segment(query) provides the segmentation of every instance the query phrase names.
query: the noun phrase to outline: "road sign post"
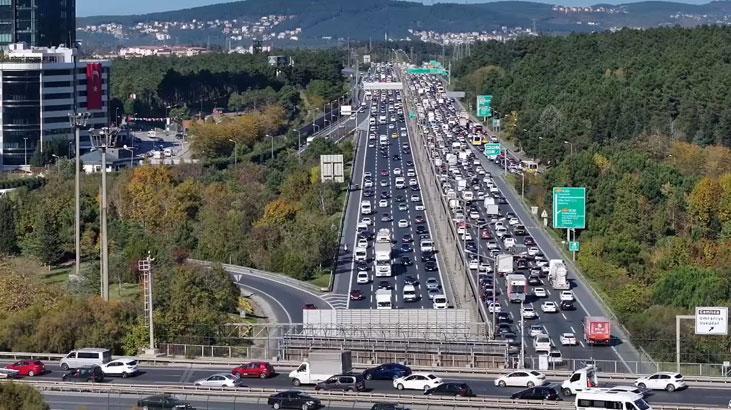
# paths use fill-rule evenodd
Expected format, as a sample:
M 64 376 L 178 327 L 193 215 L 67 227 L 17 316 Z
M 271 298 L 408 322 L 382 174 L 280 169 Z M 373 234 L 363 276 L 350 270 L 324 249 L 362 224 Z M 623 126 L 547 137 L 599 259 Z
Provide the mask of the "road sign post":
M 695 324 L 695 334 L 700 335 L 713 335 L 724 336 L 728 335 L 728 307 L 695 307 L 695 315 L 676 315 L 676 371 L 680 373 L 680 324 L 681 320 L 694 320 Z
M 477 117 L 483 118 L 483 122 L 487 117 L 492 117 L 492 110 L 491 106 L 492 96 L 490 95 L 479 95 L 476 97 Z

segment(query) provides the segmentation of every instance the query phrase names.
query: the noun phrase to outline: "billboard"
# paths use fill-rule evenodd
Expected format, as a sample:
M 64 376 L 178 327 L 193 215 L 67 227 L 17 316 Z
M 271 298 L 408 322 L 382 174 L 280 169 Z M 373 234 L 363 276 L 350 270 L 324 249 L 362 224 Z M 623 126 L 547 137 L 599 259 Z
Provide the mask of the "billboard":
M 340 154 L 336 155 L 320 155 L 320 166 L 321 182 L 332 181 L 341 183 L 344 182 L 344 168 L 343 155 Z

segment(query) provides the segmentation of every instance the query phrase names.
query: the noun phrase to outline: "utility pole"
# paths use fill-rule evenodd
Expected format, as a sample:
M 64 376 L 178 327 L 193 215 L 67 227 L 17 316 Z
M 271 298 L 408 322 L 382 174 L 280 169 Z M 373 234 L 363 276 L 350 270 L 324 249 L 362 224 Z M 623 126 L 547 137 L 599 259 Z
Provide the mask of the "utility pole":
M 520 351 L 520 359 L 519 368 L 524 368 L 524 361 L 525 363 L 524 357 L 525 353 L 524 346 L 524 324 L 523 311 L 524 303 L 521 299 L 520 321 L 521 344 Z
M 95 147 L 101 150 L 101 161 L 102 167 L 101 171 L 102 175 L 101 182 L 101 211 L 100 215 L 101 223 L 100 235 L 101 243 L 101 290 L 100 294 L 105 301 L 109 301 L 108 241 L 107 216 L 108 209 L 106 175 L 107 169 L 106 160 L 107 148 L 116 146 L 116 138 L 119 130 L 105 127 L 98 131 L 91 132 L 92 140 Z
M 26 166 L 28 165 L 27 158 L 27 137 L 24 137 L 24 165 Z
M 146 258 L 138 261 L 138 269 L 142 274 L 144 297 L 144 309 L 145 311 L 144 320 L 149 327 L 149 347 L 145 353 L 149 356 L 157 356 L 154 340 L 153 305 L 153 282 L 152 263 L 154 260 L 150 255 L 149 250 Z
M 234 144 L 233 154 L 234 152 L 234 166 L 238 165 L 237 164 L 237 143 L 235 140 L 231 139 L 228 140 Z
M 69 119 L 71 127 L 75 128 L 75 274 L 78 279 L 80 276 L 80 205 L 80 130 L 82 127 L 86 127 L 90 115 L 87 111 L 82 113 L 69 113 Z
M 274 155 L 274 137 L 268 134 L 266 134 L 265 138 L 270 138 L 271 140 L 271 158 L 273 161 Z

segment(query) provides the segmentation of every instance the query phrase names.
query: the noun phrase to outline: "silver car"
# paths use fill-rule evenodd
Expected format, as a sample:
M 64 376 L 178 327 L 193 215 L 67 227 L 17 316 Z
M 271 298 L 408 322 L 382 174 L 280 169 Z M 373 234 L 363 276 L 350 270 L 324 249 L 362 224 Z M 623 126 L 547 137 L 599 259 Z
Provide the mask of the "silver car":
M 426 288 L 429 290 L 438 290 L 440 286 L 438 281 L 436 278 L 432 277 L 431 277 L 427 279 L 426 284 Z
M 217 373 L 201 379 L 196 380 L 194 383 L 195 386 L 210 387 L 244 387 L 242 380 L 238 377 L 229 373 Z

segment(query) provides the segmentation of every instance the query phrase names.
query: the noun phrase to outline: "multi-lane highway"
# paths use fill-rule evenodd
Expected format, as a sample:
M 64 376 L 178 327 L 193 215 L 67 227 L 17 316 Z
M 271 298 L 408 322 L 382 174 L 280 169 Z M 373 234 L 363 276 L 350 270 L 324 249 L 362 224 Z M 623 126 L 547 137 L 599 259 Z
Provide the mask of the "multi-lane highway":
M 487 306 L 487 315 L 492 316 L 494 311 L 508 315 L 498 315 L 496 333 L 511 342 L 515 354 L 522 336 L 527 354 L 535 354 L 528 326 L 536 324 L 544 327 L 554 347 L 550 359 L 560 366 L 562 357 L 602 360 L 625 360 L 618 350 L 622 343 L 621 338 L 611 347 L 586 345 L 582 339 L 584 316 L 601 314 L 597 303 L 576 279 L 572 278 L 573 291 L 576 302 L 573 309 L 560 309 L 560 291 L 552 289 L 546 278 L 546 267 L 549 259 L 561 258 L 560 254 L 542 229 L 517 201 L 520 201 L 508 189 L 501 175 L 503 169 L 486 158 L 468 136 L 474 133 L 460 125 L 459 108 L 452 99 L 444 98 L 442 84 L 437 78 L 410 76 L 408 86 L 413 100 L 407 102 L 410 110 L 419 110 L 418 143 L 426 147 L 436 178 L 427 182 L 438 185 L 445 202 L 451 204 L 450 215 L 459 235 L 460 246 L 474 281 L 479 287 L 481 301 Z M 497 254 L 514 254 L 514 269 L 532 280 L 523 305 L 508 302 L 506 296 L 507 291 L 505 281 L 494 275 L 494 262 Z M 572 333 L 579 343 L 575 346 L 561 346 L 560 335 Z M 498 207 L 498 214 L 488 215 L 484 198 L 491 198 Z M 521 312 L 532 309 L 536 314 L 535 318 L 525 314 L 524 333 L 519 326 Z M 552 302 L 557 309 L 553 312 L 548 302 Z M 631 355 L 631 349 L 624 349 Z
M 357 186 L 351 192 L 342 245 L 348 248 L 348 252 L 342 252 L 335 286 L 337 293 L 346 292 L 350 297 L 349 308 L 358 309 L 376 308 L 376 291 L 380 288 L 391 289 L 393 308 L 433 308 L 433 295 L 445 293 L 440 265 L 436 254 L 421 246 L 423 241 L 430 240 L 431 229 L 420 191 L 421 177 L 417 172 L 411 156 L 411 141 L 405 124 L 400 90 L 379 90 L 365 96 L 369 100 L 371 114 L 369 128 L 359 139 L 358 155 L 354 164 L 353 181 Z M 376 276 L 375 262 L 376 234 L 382 229 L 387 229 L 391 237 L 391 276 Z M 413 286 L 417 296 L 416 300 L 408 301 L 404 298 L 404 289 L 409 283 Z M 383 73 L 389 81 L 394 77 L 389 68 L 383 66 L 371 74 L 376 75 Z M 357 251 L 365 249 L 365 259 L 356 256 Z M 427 286 L 435 289 L 429 293 Z
M 143 368 L 140 375 L 124 379 L 107 379 L 106 383 L 112 383 L 150 386 L 165 385 L 192 386 L 194 381 L 212 374 L 230 371 L 231 369 L 220 367 L 187 367 Z M 729 389 L 722 386 L 716 387 L 704 387 L 692 386 L 686 390 L 673 392 L 657 391 L 651 394 L 647 400 L 651 403 L 673 403 L 681 405 L 710 406 L 724 406 L 728 404 L 730 393 Z M 113 408 L 129 401 L 133 405 L 136 398 L 119 399 L 115 396 L 97 396 L 77 394 L 73 396 L 53 393 L 46 396 L 53 409 L 77 409 L 87 402 L 96 403 L 91 408 L 97 409 Z M 467 383 L 478 397 L 509 398 L 512 393 L 522 390 L 519 386 L 502 388 L 494 385 L 493 377 L 463 377 L 442 375 L 436 370 L 434 374 L 444 377 L 444 381 L 455 381 Z M 246 379 L 244 383 L 246 387 L 285 390 L 293 388 L 287 375 L 289 369 L 275 369 L 282 373 L 270 379 Z M 397 391 L 391 381 L 383 380 L 366 381 L 367 392 L 421 396 L 423 392 L 415 390 Z M 63 371 L 55 364 L 51 363 L 46 365 L 50 372 L 42 376 L 35 376 L 31 380 L 59 381 Z M 233 399 L 224 406 L 215 399 L 197 400 L 196 408 L 208 408 L 202 405 L 208 402 L 214 404 L 212 408 L 233 408 Z M 298 390 L 308 391 L 316 395 L 312 387 L 302 386 Z M 560 379 L 549 377 L 549 384 L 560 383 Z M 613 386 L 617 383 L 605 383 L 599 376 L 602 386 Z M 106 407 L 107 400 L 111 398 L 110 407 Z M 239 408 L 259 408 L 257 407 L 235 407 Z

